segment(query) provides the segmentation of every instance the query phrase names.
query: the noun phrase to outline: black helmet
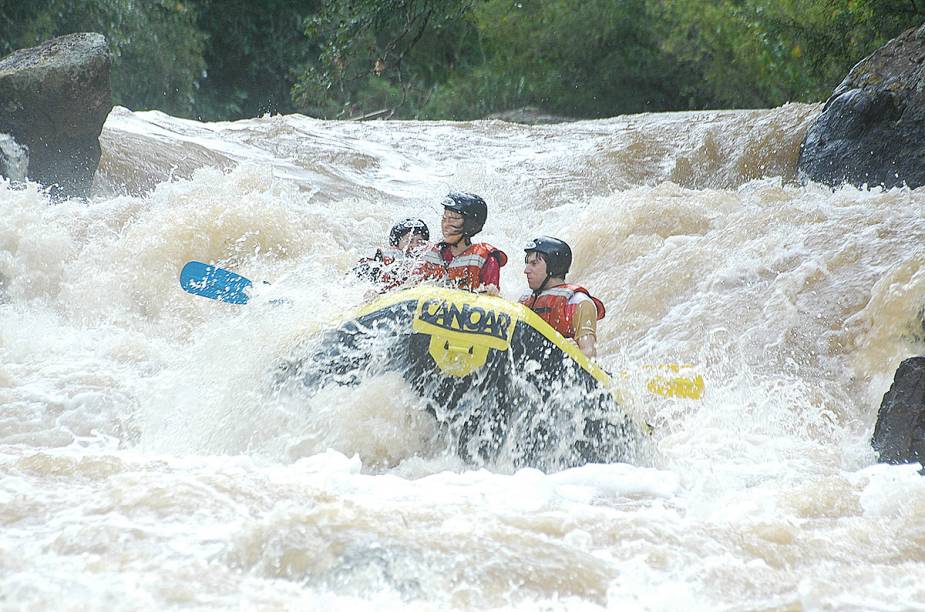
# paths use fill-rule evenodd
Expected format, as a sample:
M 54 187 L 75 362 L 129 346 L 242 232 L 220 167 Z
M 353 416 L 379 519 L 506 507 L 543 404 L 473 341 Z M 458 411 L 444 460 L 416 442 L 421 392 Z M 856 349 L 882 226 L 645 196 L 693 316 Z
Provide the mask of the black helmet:
M 410 232 L 420 236 L 426 241 L 430 238 L 429 230 L 426 224 L 421 219 L 407 218 L 396 223 L 391 229 L 389 235 L 389 242 L 392 247 L 397 247 L 402 237 Z
M 479 233 L 482 229 L 487 218 L 487 204 L 482 198 L 474 194 L 462 192 L 450 192 L 443 202 L 443 208 L 459 212 L 464 218 L 462 232 L 464 236 L 471 237 Z
M 547 275 L 551 277 L 564 277 L 569 270 L 572 260 L 572 253 L 568 244 L 561 240 L 553 237 L 545 236 L 541 236 L 532 240 L 523 248 L 526 253 L 536 252 L 543 254 L 547 267 Z

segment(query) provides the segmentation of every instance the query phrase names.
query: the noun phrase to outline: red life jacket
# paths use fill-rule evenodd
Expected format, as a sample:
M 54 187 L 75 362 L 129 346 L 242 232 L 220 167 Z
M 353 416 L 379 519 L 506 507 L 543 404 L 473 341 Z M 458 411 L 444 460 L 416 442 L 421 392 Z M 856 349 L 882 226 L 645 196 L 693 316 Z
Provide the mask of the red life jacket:
M 381 290 L 384 291 L 392 289 L 400 285 L 407 280 L 413 263 L 402 250 L 391 247 L 379 248 L 374 256 L 360 259 L 354 267 L 354 271 L 357 275 L 382 285 Z
M 539 295 L 528 293 L 521 297 L 519 302 L 527 306 L 537 314 L 565 338 L 574 338 L 572 323 L 577 304 L 569 304 L 570 300 L 578 293 L 582 293 L 588 296 L 594 302 L 597 312 L 597 320 L 603 319 L 606 313 L 605 308 L 601 300 L 593 296 L 583 287 L 567 283 L 543 290 Z
M 448 249 L 445 243 L 435 245 L 423 255 L 423 261 L 414 272 L 413 276 L 417 276 L 424 280 L 434 279 L 447 281 L 449 285 L 462 289 L 474 290 L 481 285 L 481 271 L 490 256 L 498 259 L 499 267 L 503 267 L 507 262 L 507 255 L 489 244 L 480 242 L 472 244 L 462 253 L 454 257 L 448 263 L 444 258 L 444 248 Z

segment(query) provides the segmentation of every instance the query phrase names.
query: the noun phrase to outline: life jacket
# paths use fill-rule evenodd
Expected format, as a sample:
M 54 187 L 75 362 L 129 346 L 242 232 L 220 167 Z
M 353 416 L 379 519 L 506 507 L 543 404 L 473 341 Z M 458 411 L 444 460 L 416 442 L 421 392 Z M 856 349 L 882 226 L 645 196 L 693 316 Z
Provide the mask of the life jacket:
M 383 291 L 397 287 L 408 279 L 412 265 L 408 257 L 402 250 L 392 247 L 385 247 L 377 250 L 374 256 L 360 259 L 353 269 L 357 275 L 382 285 Z
M 542 291 L 539 295 L 532 293 L 527 293 L 520 298 L 519 302 L 532 310 L 565 338 L 574 338 L 572 323 L 577 304 L 569 304 L 570 300 L 578 293 L 582 293 L 588 296 L 594 302 L 597 312 L 597 320 L 602 320 L 607 312 L 601 300 L 591 295 L 588 290 L 578 285 L 562 284 Z
M 490 257 L 496 257 L 501 268 L 506 264 L 508 259 L 505 253 L 487 243 L 480 242 L 471 244 L 465 251 L 448 262 L 443 258 L 444 249 L 448 249 L 447 243 L 440 243 L 435 245 L 424 254 L 422 263 L 416 268 L 413 275 L 425 280 L 443 280 L 453 287 L 470 290 L 474 290 L 481 285 L 480 277 L 482 268 Z

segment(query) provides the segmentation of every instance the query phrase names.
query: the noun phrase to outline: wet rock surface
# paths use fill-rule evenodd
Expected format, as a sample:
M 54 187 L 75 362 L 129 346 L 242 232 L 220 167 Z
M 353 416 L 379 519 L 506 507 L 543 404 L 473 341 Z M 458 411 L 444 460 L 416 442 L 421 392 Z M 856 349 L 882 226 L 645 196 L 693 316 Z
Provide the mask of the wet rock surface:
M 888 188 L 905 184 L 914 188 L 925 184 L 925 25 L 905 32 L 862 60 L 851 70 L 826 103 L 822 113 L 808 131 L 803 144 L 798 167 L 801 178 L 834 186 L 848 182 L 855 185 L 881 185 Z
M 916 356 L 904 360 L 896 371 L 893 384 L 882 400 L 871 444 L 879 454 L 881 462 L 896 464 L 903 463 L 921 462 L 925 457 L 925 356 Z
M 100 157 L 99 135 L 112 106 L 110 78 L 111 58 L 105 38 L 97 33 L 79 33 L 52 39 L 36 47 L 16 51 L 0 60 L 0 133 L 9 134 L 20 145 L 29 149 L 28 178 L 47 186 L 59 197 L 84 196 L 88 194 Z
M 574 118 L 550 114 L 536 107 L 524 107 L 490 114 L 484 118 L 491 120 L 500 120 L 512 123 L 517 123 L 529 125 L 536 125 L 572 122 L 578 120 Z

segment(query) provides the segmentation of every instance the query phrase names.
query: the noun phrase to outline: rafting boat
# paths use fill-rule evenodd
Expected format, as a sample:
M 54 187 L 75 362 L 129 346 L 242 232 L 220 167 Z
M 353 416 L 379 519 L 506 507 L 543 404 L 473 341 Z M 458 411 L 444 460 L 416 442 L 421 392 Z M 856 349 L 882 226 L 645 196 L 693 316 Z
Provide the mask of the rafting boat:
M 532 466 L 550 470 L 593 462 L 635 462 L 651 428 L 630 418 L 624 409 L 622 395 L 611 377 L 531 310 L 522 305 L 497 297 L 429 285 L 388 293 L 363 306 L 335 328 L 313 336 L 301 344 L 275 368 L 273 389 L 278 393 L 294 390 L 312 393 L 329 385 L 354 385 L 396 371 L 424 401 L 428 410 L 454 439 L 460 456 L 471 463 L 508 462 L 514 466 Z M 184 266 L 180 279 L 182 288 L 192 294 L 234 304 L 249 304 L 253 283 L 237 273 L 193 260 Z M 646 391 L 655 396 L 700 399 L 704 390 L 703 378 L 678 365 L 664 365 L 646 374 Z
M 620 405 L 620 396 L 608 375 L 528 308 L 501 298 L 433 286 L 422 286 L 388 294 L 363 307 L 340 326 L 325 333 L 303 348 L 303 354 L 284 361 L 275 375 L 280 386 L 295 380 L 310 390 L 331 384 L 350 385 L 387 372 L 400 372 L 411 388 L 425 400 L 429 410 L 457 441 L 459 454 L 468 461 L 481 464 L 506 459 L 515 465 L 555 469 L 592 462 L 635 461 L 644 429 L 632 421 Z

